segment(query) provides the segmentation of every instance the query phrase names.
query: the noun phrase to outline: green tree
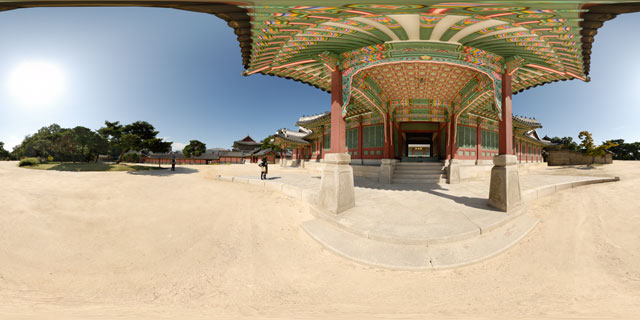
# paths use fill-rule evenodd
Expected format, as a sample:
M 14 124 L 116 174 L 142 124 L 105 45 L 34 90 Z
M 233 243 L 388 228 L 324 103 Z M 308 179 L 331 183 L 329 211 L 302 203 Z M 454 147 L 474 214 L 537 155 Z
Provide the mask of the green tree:
M 274 135 L 270 135 L 261 141 L 261 145 L 260 149 L 265 150 L 263 149 L 268 149 L 270 148 L 275 151 L 280 151 L 280 147 L 274 144 Z
M 574 142 L 572 137 L 564 137 L 560 138 L 556 136 L 557 137 L 550 138 L 546 136 L 542 139 L 548 140 L 555 144 L 560 145 L 562 149 L 573 151 L 576 151 L 578 148 L 578 143 Z
M 108 152 L 108 143 L 106 139 L 95 131 L 85 127 L 78 126 L 72 129 L 72 132 L 75 145 L 75 149 L 77 156 L 88 162 L 92 160 L 97 161 L 99 154 Z
M 115 158 L 119 155 L 121 151 L 120 144 L 120 139 L 122 135 L 123 126 L 117 121 L 113 122 L 105 121 L 105 126 L 99 129 L 98 128 L 98 133 L 107 141 L 108 145 L 108 149 L 107 153 L 111 156 Z
M 11 158 L 10 155 L 9 151 L 5 150 L 4 147 L 4 142 L 1 142 L 0 140 L 0 160 L 8 160 Z
M 608 150 L 614 153 L 613 159 L 617 160 L 640 160 L 640 142 L 630 143 L 625 143 L 623 139 L 616 139 L 607 141 L 617 145 L 615 145 Z
M 197 140 L 190 140 L 190 142 L 182 151 L 185 157 L 188 158 L 192 157 L 192 156 L 196 157 L 206 152 L 206 145 L 203 143 Z
M 604 156 L 609 149 L 618 145 L 617 144 L 609 141 L 603 143 L 603 144 L 592 149 L 588 154 L 594 157 L 598 156 L 599 157 Z
M 589 154 L 595 149 L 593 140 L 592 135 L 590 132 L 586 131 L 581 131 L 579 134 L 578 138 L 582 141 L 579 146 L 580 147 L 582 152 Z
M 120 163 L 124 154 L 130 151 L 140 151 L 145 152 L 149 151 L 156 152 L 166 152 L 170 150 L 172 142 L 167 142 L 162 139 L 156 137 L 158 133 L 152 125 L 145 121 L 139 121 L 123 126 L 116 122 L 111 122 L 105 121 L 105 127 L 99 129 L 100 134 L 108 140 L 111 150 L 117 152 L 118 156 L 116 163 Z
M 605 155 L 607 150 L 618 145 L 614 142 L 608 141 L 599 146 L 595 146 L 591 133 L 587 131 L 582 131 L 579 133 L 579 137 L 582 141 L 580 145 L 581 151 L 593 157 L 600 157 Z

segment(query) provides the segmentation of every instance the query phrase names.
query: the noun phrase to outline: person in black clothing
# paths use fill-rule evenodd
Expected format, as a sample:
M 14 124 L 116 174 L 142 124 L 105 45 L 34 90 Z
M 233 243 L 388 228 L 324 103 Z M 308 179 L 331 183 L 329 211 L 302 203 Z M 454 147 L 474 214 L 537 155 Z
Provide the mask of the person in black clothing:
M 261 180 L 266 180 L 267 178 L 268 168 L 268 164 L 266 156 L 265 158 L 262 158 L 262 162 L 258 165 L 261 167 Z
M 175 155 L 174 155 L 171 160 L 171 171 L 175 171 L 176 159 Z

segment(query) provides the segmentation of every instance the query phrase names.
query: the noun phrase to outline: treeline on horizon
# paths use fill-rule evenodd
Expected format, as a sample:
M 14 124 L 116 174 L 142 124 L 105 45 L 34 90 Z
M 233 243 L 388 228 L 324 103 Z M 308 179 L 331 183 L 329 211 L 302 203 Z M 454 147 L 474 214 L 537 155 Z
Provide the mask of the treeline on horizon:
M 604 155 L 605 150 L 610 151 L 613 155 L 613 160 L 640 160 L 640 142 L 625 143 L 623 139 L 606 140 L 601 146 L 595 146 L 591 134 L 587 131 L 581 131 L 579 137 L 582 140 L 580 144 L 574 141 L 572 137 L 555 137 L 551 138 L 546 135 L 543 139 L 551 142 L 559 146 L 560 149 L 586 153 L 592 155 Z M 556 149 L 558 148 L 551 147 L 550 149 Z
M 158 131 L 149 123 L 145 121 L 137 121 L 130 124 L 123 125 L 118 121 L 113 122 L 105 121 L 105 126 L 95 130 L 80 126 L 72 128 L 62 128 L 58 123 L 43 127 L 34 134 L 26 136 L 23 141 L 10 152 L 4 149 L 4 143 L 0 141 L 0 160 L 18 160 L 28 157 L 33 157 L 46 161 L 69 162 L 85 162 L 98 161 L 100 156 L 106 156 L 110 159 L 116 159 L 116 162 L 140 162 L 139 154 L 129 152 L 154 153 L 164 153 L 171 152 L 172 142 L 157 137 Z M 198 140 L 192 140 L 182 151 L 185 157 L 198 156 L 206 152 L 206 145 Z M 271 143 L 273 136 L 269 136 L 262 141 L 261 149 L 271 148 L 277 151 L 281 149 Z
M 67 161 L 82 162 L 98 161 L 99 156 L 106 155 L 118 162 L 122 161 L 126 153 L 131 151 L 150 152 L 167 152 L 171 151 L 172 142 L 165 141 L 161 138 L 157 138 L 158 131 L 149 123 L 145 121 L 137 121 L 130 124 L 122 125 L 119 121 L 113 122 L 105 121 L 105 126 L 95 131 L 82 126 L 77 126 L 73 128 L 63 128 L 56 123 L 42 128 L 32 135 L 27 135 L 21 143 L 10 152 L 4 149 L 4 143 L 0 141 L 0 159 L 18 160 L 27 157 L 33 157 L 46 160 L 63 162 Z

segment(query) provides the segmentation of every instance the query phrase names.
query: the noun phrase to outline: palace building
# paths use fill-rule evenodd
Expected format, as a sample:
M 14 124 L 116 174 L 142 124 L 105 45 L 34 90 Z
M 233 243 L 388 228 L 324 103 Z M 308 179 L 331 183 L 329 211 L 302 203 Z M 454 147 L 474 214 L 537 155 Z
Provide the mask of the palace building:
M 456 184 L 461 170 L 471 162 L 492 161 L 489 204 L 506 212 L 521 203 L 517 161 L 538 161 L 541 142 L 535 134 L 536 121 L 512 116 L 512 95 L 524 90 L 558 81 L 573 80 L 589 81 L 592 46 L 598 30 L 604 23 L 620 14 L 640 11 L 638 0 L 590 1 L 533 1 L 509 0 L 496 2 L 468 1 L 453 2 L 426 0 L 418 3 L 376 2 L 362 0 L 296 1 L 258 0 L 243 2 L 219 2 L 214 0 L 185 2 L 124 0 L 116 2 L 84 0 L 73 2 L 59 0 L 43 1 L 10 0 L 3 2 L 3 10 L 43 6 L 91 6 L 118 5 L 167 7 L 213 14 L 227 21 L 239 40 L 245 75 L 260 74 L 282 77 L 305 83 L 331 93 L 330 114 L 301 119 L 302 131 L 280 130 L 279 140 L 292 146 L 298 159 L 323 159 L 322 187 L 319 195 L 323 208 L 336 214 L 353 206 L 353 174 L 348 164 L 358 159 L 362 163 L 378 161 L 386 176 L 395 162 L 446 160 L 448 181 Z
M 468 164 L 491 164 L 493 158 L 498 152 L 498 138 L 497 122 L 480 118 L 464 119 L 458 122 L 456 131 L 460 132 L 455 141 L 448 139 L 446 127 L 447 123 L 424 121 L 400 121 L 404 119 L 394 117 L 387 128 L 380 118 L 368 114 L 347 119 L 345 145 L 353 164 L 379 165 L 384 158 L 413 162 L 440 161 L 452 158 L 452 154 L 456 154 L 458 159 L 463 160 Z M 282 129 L 275 133 L 276 144 L 285 149 L 292 149 L 294 160 L 321 161 L 329 149 L 331 137 L 330 125 L 330 111 L 326 113 L 308 117 L 301 117 L 296 124 L 301 129 L 297 131 Z M 517 156 L 520 163 L 533 163 L 542 162 L 542 148 L 551 143 L 540 138 L 535 130 L 543 126 L 536 120 L 513 115 L 513 137 L 514 149 L 513 154 Z M 385 139 L 384 132 L 389 132 L 390 137 Z

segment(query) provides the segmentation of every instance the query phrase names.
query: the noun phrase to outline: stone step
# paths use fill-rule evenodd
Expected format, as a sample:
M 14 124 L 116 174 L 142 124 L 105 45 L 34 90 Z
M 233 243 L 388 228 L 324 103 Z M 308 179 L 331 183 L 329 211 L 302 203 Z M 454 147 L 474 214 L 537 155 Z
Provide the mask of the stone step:
M 436 178 L 415 179 L 413 178 L 394 178 L 396 177 L 392 178 L 392 184 L 428 184 L 439 183 L 441 179 L 440 177 Z
M 396 168 L 393 173 L 410 174 L 414 174 L 412 173 L 418 174 L 425 173 L 429 174 L 438 173 L 443 173 L 444 171 L 438 168 L 439 169 L 433 168 L 435 169 L 409 169 L 401 168 L 403 169 Z
M 491 231 L 466 240 L 441 244 L 426 245 L 422 244 L 400 244 L 378 241 L 359 236 L 341 229 L 322 219 L 316 219 L 304 222 L 301 226 L 312 238 L 334 253 L 359 263 L 373 266 L 393 269 L 410 270 L 441 269 L 458 267 L 482 261 L 492 257 L 508 249 L 529 233 L 535 227 L 539 220 L 534 217 L 522 215 L 509 222 Z
M 439 162 L 432 162 L 420 163 L 402 162 L 398 162 L 394 165 L 397 167 L 443 167 L 443 164 Z
M 399 173 L 395 172 L 393 176 L 393 179 L 415 179 L 419 180 L 426 179 L 437 179 L 441 177 L 442 173 L 437 172 L 435 173 L 423 173 L 425 172 L 417 173 Z

